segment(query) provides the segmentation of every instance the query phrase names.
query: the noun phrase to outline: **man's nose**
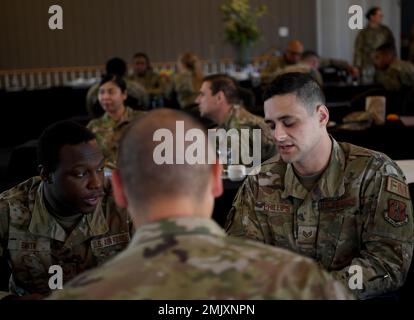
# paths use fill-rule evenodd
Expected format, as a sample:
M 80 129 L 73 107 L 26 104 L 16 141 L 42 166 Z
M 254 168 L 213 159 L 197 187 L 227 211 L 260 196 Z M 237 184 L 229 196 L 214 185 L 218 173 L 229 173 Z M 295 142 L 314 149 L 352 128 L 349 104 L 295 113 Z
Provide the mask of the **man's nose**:
M 90 179 L 88 185 L 89 189 L 98 189 L 102 188 L 103 182 L 103 174 L 101 173 L 95 172 L 90 175 Z
M 276 140 L 277 141 L 283 141 L 285 140 L 287 136 L 286 132 L 283 127 L 283 126 L 278 125 L 280 126 L 276 126 L 274 130 L 274 137 Z

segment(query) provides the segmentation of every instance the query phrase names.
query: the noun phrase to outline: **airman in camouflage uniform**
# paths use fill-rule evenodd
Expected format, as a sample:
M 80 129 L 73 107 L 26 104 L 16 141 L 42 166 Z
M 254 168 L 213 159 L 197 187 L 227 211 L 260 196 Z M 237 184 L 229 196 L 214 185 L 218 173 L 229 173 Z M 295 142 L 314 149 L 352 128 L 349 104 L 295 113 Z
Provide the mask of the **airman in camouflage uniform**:
M 133 98 L 137 100 L 137 104 L 145 110 L 149 105 L 149 98 L 148 94 L 143 86 L 137 82 L 133 80 L 129 79 L 124 79 L 127 87 L 127 92 L 128 96 Z M 97 113 L 94 110 L 95 106 L 99 103 L 98 98 L 99 86 L 99 82 L 90 88 L 87 93 L 86 102 L 86 108 L 89 114 L 96 117 Z
M 300 117 L 311 117 L 303 105 L 293 105 L 291 101 L 302 101 L 294 94 L 286 93 L 292 90 L 287 83 L 304 84 L 301 90 L 306 90 L 312 78 L 305 79 L 300 74 L 282 76 L 274 82 L 266 95 L 265 110 L 267 120 L 275 125 L 275 138 L 280 154 L 262 164 L 260 173 L 256 176 L 249 176 L 239 190 L 228 218 L 226 229 L 229 235 L 251 239 L 291 250 L 314 259 L 347 287 L 351 275 L 350 266 L 359 266 L 362 270 L 363 289 L 354 290 L 355 295 L 362 299 L 395 291 L 404 283 L 413 254 L 413 211 L 408 188 L 403 173 L 393 161 L 383 154 L 345 143 L 338 143 L 326 134 L 326 127 L 320 127 L 322 135 L 317 137 L 312 148 L 317 148 L 327 139 L 327 151 L 320 150 L 311 158 L 312 149 L 304 154 L 309 163 L 299 160 L 300 152 L 307 147 L 302 141 L 315 133 L 305 131 L 303 137 L 299 138 L 302 122 L 310 121 Z M 298 170 L 309 164 L 315 165 L 326 156 L 327 166 L 323 161 L 315 174 L 299 174 Z M 314 121 L 328 121 L 325 111 L 316 111 Z M 307 90 L 317 93 L 315 83 Z M 286 118 L 278 123 L 279 114 Z M 300 119 L 296 124 L 290 119 Z
M 407 61 L 403 61 L 396 58 L 396 51 L 393 45 L 385 44 L 376 49 L 374 60 L 376 68 L 377 68 L 375 76 L 375 82 L 381 84 L 387 91 L 403 91 L 406 89 L 414 88 L 414 65 Z
M 129 128 L 120 145 L 119 170 L 115 170 L 113 176 L 114 194 L 119 205 L 127 206 L 136 227 L 136 232 L 130 246 L 118 256 L 103 266 L 79 276 L 54 295 L 50 299 L 346 299 L 352 297 L 340 283 L 335 281 L 312 260 L 278 248 L 272 248 L 259 243 L 225 237 L 225 233 L 211 218 L 214 197 L 219 197 L 222 191 L 220 164 L 155 164 L 152 158 L 156 146 L 150 139 L 160 127 L 174 133 L 177 121 L 184 121 L 185 135 L 192 129 L 203 130 L 201 125 L 188 115 L 172 110 L 152 110 L 147 117 Z M 187 151 L 190 144 L 178 141 L 173 156 Z M 210 152 L 212 147 L 204 133 L 203 144 Z M 130 151 L 132 147 L 137 149 L 132 157 Z M 144 186 L 141 180 L 152 182 Z M 177 133 L 174 138 L 179 138 Z
M 157 73 L 153 71 L 150 60 L 147 54 L 143 52 L 139 52 L 134 54 L 132 63 L 133 69 L 133 74 L 127 78 L 138 83 L 145 88 L 148 94 L 153 95 L 162 95 L 165 89 L 166 84 L 164 79 Z
M 100 268 L 83 274 L 64 286 L 64 290 L 56 291 L 49 299 L 205 299 L 351 299 L 352 297 L 340 283 L 333 280 L 329 275 L 310 260 L 282 249 L 266 246 L 256 242 L 226 237 L 225 232 L 214 222 L 206 218 L 189 217 L 185 218 L 172 218 L 146 224 L 138 229 L 128 248 L 121 254 Z
M 132 227 L 127 211 L 116 206 L 109 187 L 103 187 L 103 173 L 98 173 L 93 183 L 90 179 L 91 173 L 79 173 L 74 179 L 72 170 L 81 170 L 82 165 L 86 168 L 95 167 L 95 155 L 100 157 L 97 161 L 102 163 L 104 157 L 93 139 L 91 142 L 78 144 L 63 152 L 65 145 L 60 148 L 60 158 L 57 169 L 51 177 L 44 172 L 46 167 L 42 167 L 42 177 L 34 177 L 0 194 L 0 264 L 7 262 L 10 268 L 9 292 L 0 292 L 0 298 L 10 295 L 23 296 L 46 295 L 50 293 L 49 280 L 53 275 L 48 268 L 55 265 L 62 267 L 64 283 L 86 270 L 101 264 L 126 247 L 129 241 Z M 72 125 L 57 124 L 62 130 L 51 129 L 49 137 L 39 140 L 40 145 L 49 140 L 50 136 L 65 131 L 75 139 L 81 135 L 74 130 Z M 64 163 L 70 157 L 77 169 L 70 169 L 69 178 L 65 172 L 63 178 L 57 170 L 69 170 Z M 52 203 L 47 195 L 54 189 L 58 199 Z M 47 142 L 47 150 L 55 150 L 55 146 Z M 79 158 L 79 152 L 86 152 L 87 158 Z M 89 138 L 94 136 L 81 125 L 81 130 L 88 131 Z M 89 179 L 86 188 L 83 183 L 85 179 Z M 8 273 L 0 275 L 5 278 Z M 65 204 L 57 206 L 57 202 Z
M 204 78 L 199 96 L 196 101 L 199 105 L 201 115 L 209 118 L 218 124 L 218 129 L 224 129 L 228 131 L 231 129 L 241 130 L 242 129 L 250 129 L 250 131 L 257 129 L 261 129 L 261 157 L 262 161 L 266 160 L 275 155 L 276 149 L 271 131 L 262 118 L 252 114 L 238 104 L 240 99 L 238 92 L 237 85 L 233 79 L 225 75 L 212 75 Z M 253 133 L 249 132 L 249 150 L 253 150 Z
M 367 12 L 367 17 L 369 22 L 365 29 L 361 30 L 358 34 L 355 41 L 354 58 L 353 64 L 363 73 L 366 71 L 374 70 L 373 55 L 376 49 L 383 44 L 388 43 L 395 45 L 395 40 L 391 30 L 386 26 L 381 24 L 382 14 L 380 8 L 373 8 Z
M 261 79 L 262 83 L 268 84 L 277 76 L 280 71 L 289 66 L 295 65 L 299 63 L 304 50 L 302 42 L 298 40 L 290 40 L 289 43 L 282 56 L 271 57 L 267 65 L 262 69 L 260 73 L 261 75 Z
M 403 283 L 409 267 L 413 250 L 413 225 L 412 204 L 404 176 L 396 164 L 385 155 L 345 143 L 338 143 L 334 140 L 334 145 L 330 163 L 315 187 L 309 193 L 303 186 L 295 174 L 291 164 L 286 164 L 279 158 L 270 160 L 262 164 L 261 173 L 257 176 L 249 176 L 237 195 L 226 227 L 229 235 L 248 238 L 291 250 L 312 258 L 318 261 L 337 278 L 348 284 L 348 268 L 352 265 L 358 265 L 363 268 L 364 290 L 358 294 L 362 297 L 372 296 L 397 289 Z
M 414 66 L 412 63 L 398 59 L 395 59 L 391 64 L 386 71 L 379 71 L 375 76 L 375 82 L 382 84 L 386 90 L 393 91 L 399 91 L 402 87 L 410 88 L 414 88 Z
M 87 126 L 96 136 L 97 141 L 103 152 L 106 160 L 106 166 L 109 168 L 114 168 L 116 165 L 116 161 L 118 146 L 118 142 L 121 137 L 124 130 L 128 124 L 136 118 L 144 115 L 145 112 L 134 110 L 128 107 L 127 106 L 123 115 L 120 120 L 116 121 L 113 119 L 106 113 L 102 116 L 100 118 L 91 120 Z
M 49 269 L 51 265 L 59 265 L 63 270 L 63 279 L 64 283 L 86 270 L 97 266 L 125 248 L 129 241 L 129 234 L 130 224 L 127 212 L 116 207 L 113 199 L 109 194 L 103 198 L 93 214 L 84 215 L 73 231 L 68 235 L 58 222 L 47 210 L 43 197 L 42 184 L 40 177 L 34 177 L 5 192 L 0 195 L 0 259 L 8 257 L 11 268 L 10 289 L 11 293 L 20 296 L 34 293 L 47 294 L 51 291 L 48 284 L 50 276 Z

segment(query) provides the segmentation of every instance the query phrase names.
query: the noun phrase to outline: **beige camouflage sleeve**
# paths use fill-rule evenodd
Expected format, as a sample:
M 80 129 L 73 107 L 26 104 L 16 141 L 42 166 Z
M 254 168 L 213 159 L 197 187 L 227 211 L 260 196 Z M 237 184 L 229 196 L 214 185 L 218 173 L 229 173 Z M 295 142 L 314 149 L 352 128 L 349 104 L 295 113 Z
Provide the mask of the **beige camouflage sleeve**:
M 7 248 L 8 231 L 9 221 L 9 207 L 7 202 L 1 199 L 0 200 L 0 284 L 6 283 L 9 277 L 9 273 L 6 267 L 5 252 Z M 0 300 L 5 297 L 10 295 L 10 293 L 6 291 L 0 291 Z M 8 288 L 0 288 L 0 290 L 5 290 Z
M 258 241 L 265 242 L 265 238 L 258 219 L 255 212 L 255 196 L 257 188 L 256 183 L 257 176 L 249 176 L 240 188 L 236 196 L 226 222 L 225 230 L 231 236 L 247 238 Z
M 391 91 L 399 91 L 401 88 L 401 82 L 399 79 L 399 71 L 394 69 L 392 69 L 385 72 L 378 73 L 378 78 L 377 76 L 376 81 L 382 85 L 386 90 Z
M 357 266 L 361 268 L 363 289 L 355 289 L 356 296 L 363 299 L 395 291 L 403 284 L 407 275 L 413 252 L 413 210 L 408 188 L 403 175 L 398 167 L 393 162 L 388 162 L 378 170 L 371 170 L 372 177 L 363 188 L 361 203 L 362 213 L 367 217 L 362 231 L 362 242 L 359 257 L 352 260 L 351 264 L 342 270 L 332 272 L 335 278 L 343 281 L 347 287 L 350 279 L 348 272 L 350 266 Z

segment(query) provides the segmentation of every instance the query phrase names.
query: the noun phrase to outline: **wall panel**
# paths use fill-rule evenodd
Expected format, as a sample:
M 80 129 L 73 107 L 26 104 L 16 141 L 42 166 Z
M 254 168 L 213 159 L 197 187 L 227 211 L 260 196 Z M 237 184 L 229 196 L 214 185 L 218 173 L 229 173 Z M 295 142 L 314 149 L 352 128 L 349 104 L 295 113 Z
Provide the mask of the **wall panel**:
M 0 69 L 12 69 L 92 65 L 103 64 L 109 57 L 119 56 L 129 61 L 135 51 L 146 51 L 154 61 L 173 61 L 182 51 L 193 51 L 206 59 L 231 58 L 232 50 L 224 41 L 221 17 L 218 7 L 224 0 L 6 0 L 2 0 L 0 14 Z M 267 4 L 270 13 L 261 20 L 260 25 L 263 31 L 263 39 L 255 48 L 254 54 L 260 54 L 267 48 L 274 46 L 282 49 L 288 40 L 278 37 L 277 30 L 281 25 L 290 27 L 290 36 L 302 39 L 307 47 L 315 49 L 316 45 L 316 0 L 252 0 L 252 4 Z M 48 7 L 54 4 L 62 5 L 63 9 L 64 29 L 56 31 L 48 30 Z

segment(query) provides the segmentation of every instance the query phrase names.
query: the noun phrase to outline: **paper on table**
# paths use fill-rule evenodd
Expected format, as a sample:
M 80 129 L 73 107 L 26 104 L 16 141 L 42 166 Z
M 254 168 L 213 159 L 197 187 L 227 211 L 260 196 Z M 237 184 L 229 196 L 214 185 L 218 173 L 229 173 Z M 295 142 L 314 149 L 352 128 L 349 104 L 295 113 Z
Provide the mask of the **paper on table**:
M 414 126 L 414 116 L 401 116 L 400 118 L 402 122 L 405 126 Z

